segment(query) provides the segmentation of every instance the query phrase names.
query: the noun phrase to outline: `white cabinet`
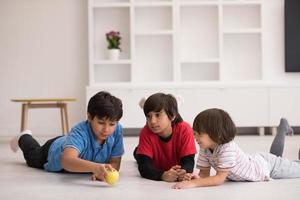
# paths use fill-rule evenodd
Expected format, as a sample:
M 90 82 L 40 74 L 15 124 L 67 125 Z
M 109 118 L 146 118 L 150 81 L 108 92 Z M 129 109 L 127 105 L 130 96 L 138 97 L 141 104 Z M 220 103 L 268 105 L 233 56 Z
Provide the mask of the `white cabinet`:
M 244 127 L 267 126 L 268 124 L 268 90 L 264 88 L 252 88 L 248 87 L 242 88 L 231 87 L 221 88 L 216 87 L 214 88 L 205 88 L 183 89 L 178 90 L 178 95 L 182 97 L 183 101 L 183 105 L 179 112 L 183 115 L 181 116 L 192 124 L 193 120 L 198 113 L 208 108 L 220 108 L 226 110 L 230 115 L 238 126 Z
M 171 83 L 213 81 L 262 80 L 261 19 L 261 1 L 247 0 L 130 0 L 89 0 L 89 69 L 90 73 L 89 86 L 98 85 L 105 83 L 127 83 L 134 84 L 160 82 Z M 107 43 L 104 34 L 112 30 L 121 32 L 121 58 L 117 61 L 107 60 Z
M 179 81 L 185 82 L 194 81 L 220 81 L 220 56 L 222 35 L 220 31 L 220 20 L 219 15 L 220 9 L 216 1 L 210 1 L 213 3 L 207 3 L 200 1 L 193 3 L 184 1 L 180 1 L 178 10 L 179 14 L 178 40 L 179 44 L 178 54 L 180 58 L 179 63 Z
M 89 86 L 103 83 L 122 82 L 131 82 L 131 35 L 130 26 L 131 18 L 129 1 L 101 0 L 89 0 L 88 8 L 89 22 Z M 121 46 L 122 50 L 120 60 L 114 61 L 107 60 L 108 56 L 106 37 L 106 34 L 112 30 L 119 31 L 122 37 L 122 44 Z
M 281 117 L 284 117 L 288 119 L 290 124 L 294 126 L 300 126 L 300 86 L 295 87 L 291 86 L 292 87 L 275 87 L 270 90 L 270 126 L 277 126 Z
M 285 101 L 290 105 L 286 107 L 278 106 L 287 90 L 275 89 L 267 81 L 263 61 L 263 52 L 262 13 L 263 1 L 259 0 L 89 0 L 88 8 L 89 20 L 89 85 L 87 89 L 87 100 L 99 90 L 106 90 L 122 99 L 124 106 L 124 116 L 121 121 L 125 128 L 138 128 L 144 125 L 145 119 L 142 111 L 137 104 L 142 97 L 160 91 L 181 96 L 183 101 L 180 111 L 184 119 L 191 123 L 198 112 L 208 108 L 215 107 L 223 108 L 228 111 L 235 121 L 237 126 L 272 126 L 278 124 L 278 118 L 285 115 L 297 104 L 293 100 Z M 113 61 L 107 59 L 107 45 L 105 33 L 113 30 L 121 32 L 121 56 L 119 60 Z M 300 125 L 299 114 L 288 114 L 294 124 Z M 295 92 L 292 97 L 299 100 L 299 94 Z

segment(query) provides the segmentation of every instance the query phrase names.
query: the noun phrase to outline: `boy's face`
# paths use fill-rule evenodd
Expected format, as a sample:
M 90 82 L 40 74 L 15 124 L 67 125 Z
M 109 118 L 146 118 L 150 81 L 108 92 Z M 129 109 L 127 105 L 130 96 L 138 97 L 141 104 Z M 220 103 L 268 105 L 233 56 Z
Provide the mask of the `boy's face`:
M 214 149 L 217 145 L 217 143 L 212 140 L 207 133 L 203 132 L 198 132 L 194 131 L 194 136 L 196 141 L 200 146 L 203 149 Z
M 162 110 L 158 112 L 154 112 L 152 111 L 147 114 L 146 117 L 147 124 L 151 131 L 156 134 L 162 137 L 168 137 L 172 132 L 172 122 L 164 110 Z
M 96 115 L 92 120 L 90 116 L 88 117 L 91 125 L 92 130 L 96 137 L 98 142 L 104 142 L 107 138 L 108 137 L 113 134 L 114 130 L 115 132 L 115 126 L 116 128 L 117 121 L 112 121 L 106 118 L 98 118 Z

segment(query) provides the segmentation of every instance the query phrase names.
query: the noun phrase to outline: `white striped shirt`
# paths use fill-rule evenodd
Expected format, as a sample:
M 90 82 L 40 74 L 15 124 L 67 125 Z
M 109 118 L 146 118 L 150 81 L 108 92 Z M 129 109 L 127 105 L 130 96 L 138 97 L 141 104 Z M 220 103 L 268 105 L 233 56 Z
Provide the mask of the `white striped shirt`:
M 263 181 L 268 179 L 269 175 L 265 173 L 264 160 L 257 156 L 252 156 L 244 153 L 233 140 L 230 142 L 222 145 L 218 145 L 213 152 L 209 150 L 200 149 L 197 164 L 197 168 L 201 169 L 202 168 L 208 168 L 213 167 L 217 171 L 229 171 L 227 178 L 234 181 Z

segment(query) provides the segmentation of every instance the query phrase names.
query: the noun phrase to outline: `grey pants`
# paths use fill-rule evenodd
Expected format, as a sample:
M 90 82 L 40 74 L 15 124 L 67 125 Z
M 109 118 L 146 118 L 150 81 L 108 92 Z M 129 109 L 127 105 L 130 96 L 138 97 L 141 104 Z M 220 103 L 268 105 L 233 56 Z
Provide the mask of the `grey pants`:
M 278 157 L 270 153 L 259 153 L 258 155 L 262 157 L 266 163 L 267 168 L 269 173 L 270 178 L 277 179 L 300 178 L 300 160 L 295 161 L 291 161 L 283 158 L 282 157 Z

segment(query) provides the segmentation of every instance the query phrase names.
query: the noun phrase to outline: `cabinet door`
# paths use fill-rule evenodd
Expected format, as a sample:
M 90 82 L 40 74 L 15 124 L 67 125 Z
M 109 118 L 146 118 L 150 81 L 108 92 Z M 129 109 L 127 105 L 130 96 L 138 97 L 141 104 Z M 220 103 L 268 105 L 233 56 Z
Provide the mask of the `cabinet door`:
M 200 89 L 194 88 L 196 89 L 190 89 L 178 90 L 178 94 L 182 96 L 183 101 L 183 105 L 180 111 L 183 118 L 192 124 L 194 119 L 198 113 L 206 109 L 213 108 L 219 108 L 227 111 L 234 121 L 237 127 L 241 127 L 262 126 L 266 126 L 268 123 L 268 96 L 267 89 L 245 88 L 228 88 L 224 89 L 216 88 Z
M 245 127 L 268 126 L 268 122 L 269 117 L 268 113 L 269 109 L 269 104 L 268 89 L 264 88 L 227 88 L 222 91 L 222 100 L 223 98 L 222 106 L 230 115 L 238 127 Z
M 233 2 L 226 4 L 224 4 L 222 18 L 223 16 L 222 26 L 223 40 L 222 49 L 221 72 L 221 80 L 260 80 L 263 78 L 262 71 L 262 56 L 261 58 L 262 51 L 261 16 L 261 4 L 258 2 L 247 2 Z
M 179 107 L 179 112 L 182 116 L 184 120 L 188 122 L 192 125 L 193 121 L 197 114 L 206 109 L 211 108 L 221 108 L 222 102 L 219 89 L 215 88 L 208 88 L 210 89 L 204 88 L 196 88 L 190 89 L 186 88 L 188 89 L 178 89 L 178 95 L 181 96 L 182 100 L 182 105 L 183 106 Z
M 134 67 L 133 68 L 134 80 L 138 82 L 169 82 L 173 81 L 174 72 L 173 67 L 173 30 L 172 7 L 170 3 L 162 3 L 147 1 L 137 1 L 134 10 L 134 52 L 135 58 L 133 63 Z
M 294 88 L 274 88 L 270 89 L 270 126 L 278 126 L 280 118 L 285 117 L 289 122 L 291 126 L 300 126 L 300 87 L 296 87 Z

